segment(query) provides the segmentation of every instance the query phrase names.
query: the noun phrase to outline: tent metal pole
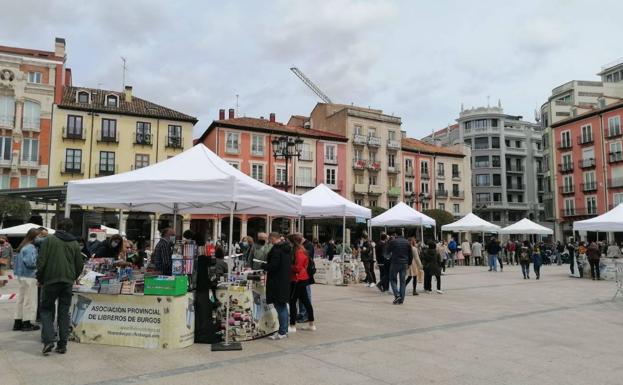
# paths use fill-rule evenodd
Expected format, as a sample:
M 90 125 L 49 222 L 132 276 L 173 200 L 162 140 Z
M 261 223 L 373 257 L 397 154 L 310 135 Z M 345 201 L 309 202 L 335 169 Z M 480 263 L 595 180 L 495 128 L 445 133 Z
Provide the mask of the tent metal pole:
M 173 230 L 176 237 L 177 237 L 177 221 L 178 209 L 178 205 L 175 203 L 173 207 Z
M 70 213 L 71 207 L 70 202 L 69 204 L 66 200 L 65 205 L 64 218 L 70 218 Z M 58 220 L 57 223 L 58 225 Z
M 347 217 L 343 216 L 343 230 L 342 239 L 341 258 L 342 262 L 344 261 L 344 257 L 346 244 L 346 218 Z

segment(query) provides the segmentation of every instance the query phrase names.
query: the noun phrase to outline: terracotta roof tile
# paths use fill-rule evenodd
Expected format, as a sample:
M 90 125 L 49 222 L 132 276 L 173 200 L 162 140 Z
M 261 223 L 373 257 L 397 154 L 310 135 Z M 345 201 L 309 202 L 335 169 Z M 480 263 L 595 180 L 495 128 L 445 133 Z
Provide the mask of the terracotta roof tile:
M 402 138 L 402 149 L 405 151 L 415 152 L 419 152 L 437 155 L 461 156 L 465 156 L 463 153 L 452 149 L 438 146 L 416 139 L 412 138 Z
M 194 125 L 197 121 L 196 118 L 163 106 L 148 101 L 137 97 L 133 95 L 131 102 L 126 102 L 124 92 L 70 86 L 64 88 L 62 100 L 58 107 L 63 108 L 87 111 L 95 110 L 93 111 L 108 113 L 156 118 L 192 122 Z M 93 99 L 91 104 L 77 102 L 77 91 L 83 90 L 91 93 Z M 105 104 L 105 100 L 106 96 L 112 94 L 118 96 L 118 106 L 109 106 Z

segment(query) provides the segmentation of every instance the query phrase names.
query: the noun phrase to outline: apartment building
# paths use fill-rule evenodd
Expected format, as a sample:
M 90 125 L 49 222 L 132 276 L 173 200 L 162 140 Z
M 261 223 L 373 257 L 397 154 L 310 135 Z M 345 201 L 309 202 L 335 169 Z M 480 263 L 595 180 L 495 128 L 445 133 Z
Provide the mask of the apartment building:
M 597 108 L 574 110 L 574 116 L 550 125 L 556 142 L 554 159 L 557 190 L 557 207 L 561 236 L 573 236 L 572 222 L 604 213 L 623 201 L 623 131 L 621 127 L 621 121 L 623 117 L 623 101 L 618 101 L 607 104 L 605 98 L 599 98 Z
M 349 186 L 344 196 L 358 204 L 369 207 L 379 206 L 387 208 L 392 206 L 403 199 L 402 190 L 403 176 L 401 167 L 402 161 L 402 143 L 401 118 L 385 114 L 382 110 L 358 107 L 350 105 L 318 103 L 312 111 L 309 118 L 300 119 L 311 128 L 323 131 L 327 131 L 347 138 L 345 166 L 350 172 L 345 173 L 345 186 Z
M 543 173 L 542 130 L 540 125 L 526 121 L 520 116 L 505 114 L 499 102 L 497 106 L 491 106 L 466 109 L 462 107 L 456 124 L 438 131 L 423 140 L 446 147 L 463 143 L 471 148 L 471 179 L 473 211 L 484 219 L 503 226 L 511 224 L 523 218 L 544 222 L 543 195 L 545 191 Z

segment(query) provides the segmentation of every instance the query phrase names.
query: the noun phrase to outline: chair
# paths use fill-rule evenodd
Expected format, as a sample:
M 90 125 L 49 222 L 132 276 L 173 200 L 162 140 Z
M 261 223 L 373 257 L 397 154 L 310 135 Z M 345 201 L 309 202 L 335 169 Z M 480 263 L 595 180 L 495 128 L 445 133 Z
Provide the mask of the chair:
M 617 288 L 617 290 L 615 294 L 612 299 L 614 301 L 617 295 L 620 293 L 623 295 L 623 262 L 615 261 L 615 277 Z

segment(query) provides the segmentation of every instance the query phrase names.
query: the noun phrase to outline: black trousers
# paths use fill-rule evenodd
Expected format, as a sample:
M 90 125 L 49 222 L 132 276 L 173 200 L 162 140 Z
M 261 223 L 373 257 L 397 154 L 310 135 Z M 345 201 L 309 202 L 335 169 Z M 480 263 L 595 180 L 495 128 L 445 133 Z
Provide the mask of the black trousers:
M 597 260 L 589 259 L 589 262 L 591 270 L 591 277 L 594 279 L 600 279 L 599 260 Z
M 69 334 L 69 330 L 70 316 L 69 312 L 72 298 L 72 283 L 56 283 L 47 285 L 42 288 L 40 309 L 41 307 L 42 337 L 44 344 L 53 343 L 55 338 L 54 322 L 56 310 L 56 302 L 58 299 L 58 314 L 56 315 L 58 326 L 58 346 L 62 347 L 66 347 Z
M 291 282 L 291 292 L 289 305 L 290 325 L 296 325 L 296 322 L 298 314 L 297 305 L 298 301 L 301 301 L 302 305 L 305 307 L 307 315 L 307 319 L 310 323 L 314 321 L 314 315 L 313 308 L 311 302 L 307 293 L 307 289 L 308 281 L 304 281 L 300 282 Z
M 417 276 L 408 276 L 405 282 L 405 286 L 408 285 L 411 280 L 413 280 L 413 288 L 414 292 L 416 290 L 417 282 Z
M 363 261 L 365 271 L 366 275 L 365 282 L 370 284 L 372 283 L 376 284 L 377 282 L 375 273 L 374 268 L 374 262 L 373 260 L 371 261 Z
M 425 270 L 424 279 L 424 290 L 427 291 L 431 291 L 432 289 L 432 279 L 433 275 L 436 279 L 437 283 L 437 290 L 441 290 L 441 275 L 439 270 L 438 272 L 438 270 L 434 272 L 429 270 Z
M 378 286 L 384 291 L 389 290 L 389 271 L 390 263 L 388 262 L 382 265 L 379 265 L 380 279 Z

